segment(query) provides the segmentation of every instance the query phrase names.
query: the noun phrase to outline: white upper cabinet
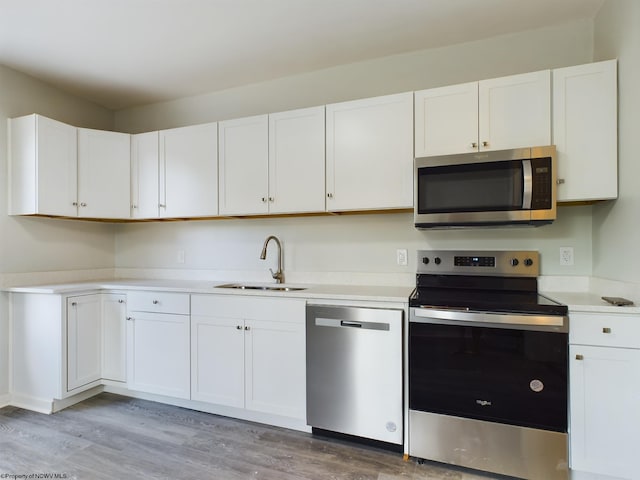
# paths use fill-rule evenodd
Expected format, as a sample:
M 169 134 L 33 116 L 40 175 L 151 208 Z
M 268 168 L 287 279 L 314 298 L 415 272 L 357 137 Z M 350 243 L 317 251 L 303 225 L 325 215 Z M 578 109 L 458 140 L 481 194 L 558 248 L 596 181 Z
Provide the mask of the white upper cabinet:
M 479 82 L 479 150 L 498 150 L 525 147 L 549 145 L 551 141 L 551 99 L 550 70 L 542 71 L 487 80 Z
M 278 113 L 269 115 L 269 182 L 268 195 L 269 213 L 322 212 L 325 208 L 325 109 L 323 106 Z
M 9 120 L 9 215 L 30 215 L 39 214 L 44 215 L 77 216 L 77 128 L 42 116 L 33 114 Z
M 616 60 L 607 61 L 553 70 L 553 142 L 557 147 L 558 169 L 558 201 L 584 201 L 617 198 L 617 65 Z
M 415 157 L 464 153 L 477 151 L 498 150 L 522 147 L 549 145 L 551 141 L 551 97 L 550 70 L 536 72 L 420 91 L 415 93 Z
M 324 212 L 325 145 L 324 106 L 220 122 L 220 214 L 225 215 L 249 215 L 310 212 Z
M 411 208 L 413 204 L 413 92 L 326 105 L 326 173 L 327 211 L 369 210 L 376 209 Z
M 131 218 L 140 219 L 157 218 L 159 214 L 159 131 L 131 135 Z
M 169 218 L 209 217 L 218 215 L 218 171 L 217 154 L 218 148 L 217 123 L 204 124 L 159 131 L 160 175 L 159 179 L 160 197 L 160 217 Z
M 78 216 L 90 218 L 110 218 L 117 219 L 128 218 L 130 214 L 130 134 L 82 128 L 78 128 Z
M 415 93 L 415 156 L 419 157 L 472 152 L 478 150 L 478 82 L 464 84 L 424 90 Z
M 268 213 L 269 203 L 268 180 L 268 145 L 269 139 L 267 114 L 220 122 L 219 127 L 220 142 L 219 147 L 219 166 L 220 178 L 219 183 L 220 215 L 240 215 L 263 214 Z

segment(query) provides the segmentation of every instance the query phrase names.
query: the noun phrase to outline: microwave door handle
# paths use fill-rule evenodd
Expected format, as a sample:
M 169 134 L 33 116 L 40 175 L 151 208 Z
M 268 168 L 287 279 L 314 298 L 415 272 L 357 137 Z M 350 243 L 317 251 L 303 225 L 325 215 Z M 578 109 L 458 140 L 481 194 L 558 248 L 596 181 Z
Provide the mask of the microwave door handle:
M 528 160 L 522 160 L 523 181 L 523 185 L 522 210 L 530 210 L 532 201 L 532 186 L 533 182 L 531 160 L 527 159 Z

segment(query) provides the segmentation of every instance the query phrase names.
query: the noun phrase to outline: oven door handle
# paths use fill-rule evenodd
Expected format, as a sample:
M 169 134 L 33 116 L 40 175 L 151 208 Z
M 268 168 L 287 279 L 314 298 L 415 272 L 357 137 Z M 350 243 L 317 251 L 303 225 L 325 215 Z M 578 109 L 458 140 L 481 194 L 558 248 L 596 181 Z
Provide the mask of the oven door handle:
M 543 315 L 491 312 L 485 312 L 471 311 L 467 309 L 440 309 L 419 307 L 412 309 L 411 321 L 419 323 L 444 323 L 444 322 L 456 324 L 462 322 L 478 326 L 502 326 L 527 327 L 557 327 L 553 330 L 562 331 L 567 331 L 567 317 L 560 315 Z

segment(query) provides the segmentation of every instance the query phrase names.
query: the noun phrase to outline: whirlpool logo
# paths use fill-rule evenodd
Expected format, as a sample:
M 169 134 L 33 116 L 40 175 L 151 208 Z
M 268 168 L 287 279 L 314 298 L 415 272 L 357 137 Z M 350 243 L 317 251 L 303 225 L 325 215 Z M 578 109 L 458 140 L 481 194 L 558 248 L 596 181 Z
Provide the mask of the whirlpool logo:
M 484 407 L 487 406 L 491 406 L 493 402 L 486 400 L 477 399 L 476 401 L 476 405 L 477 404 Z

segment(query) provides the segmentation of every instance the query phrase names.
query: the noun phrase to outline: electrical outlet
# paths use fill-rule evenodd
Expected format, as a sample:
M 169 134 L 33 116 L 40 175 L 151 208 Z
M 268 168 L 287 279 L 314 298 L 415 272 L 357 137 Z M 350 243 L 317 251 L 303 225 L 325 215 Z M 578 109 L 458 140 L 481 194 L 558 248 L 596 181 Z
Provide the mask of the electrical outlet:
M 573 247 L 560 247 L 559 252 L 559 264 L 562 266 L 570 266 L 574 265 L 574 252 Z
M 408 262 L 408 253 L 407 249 L 397 249 L 396 253 L 397 255 L 397 265 L 403 266 L 407 266 Z
M 185 251 L 182 249 L 178 249 L 180 250 L 177 250 L 176 258 L 176 262 L 179 264 L 184 264 L 185 262 Z

